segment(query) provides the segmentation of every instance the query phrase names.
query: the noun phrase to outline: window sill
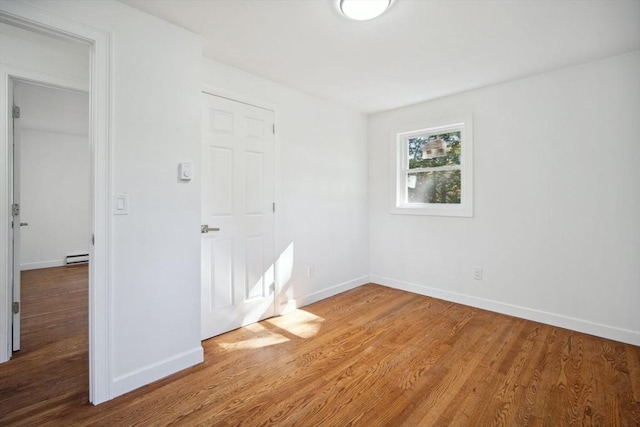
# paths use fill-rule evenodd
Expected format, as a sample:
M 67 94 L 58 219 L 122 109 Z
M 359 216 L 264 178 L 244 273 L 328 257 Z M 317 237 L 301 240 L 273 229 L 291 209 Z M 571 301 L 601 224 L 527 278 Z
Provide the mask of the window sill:
M 466 206 L 462 205 L 448 206 L 440 204 L 433 204 L 429 205 L 421 204 L 406 204 L 392 207 L 391 214 L 412 215 L 441 216 L 458 217 L 473 217 L 473 213 L 472 209 Z

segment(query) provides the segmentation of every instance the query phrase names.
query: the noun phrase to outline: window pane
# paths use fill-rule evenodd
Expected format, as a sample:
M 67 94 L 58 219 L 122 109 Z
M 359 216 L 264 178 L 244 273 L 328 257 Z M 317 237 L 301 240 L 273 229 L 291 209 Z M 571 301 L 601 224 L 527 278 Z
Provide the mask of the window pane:
M 453 204 L 460 204 L 461 196 L 461 170 L 449 170 L 447 171 L 435 171 L 412 173 L 408 173 L 407 180 L 408 194 L 407 192 L 408 203 L 430 203 Z
M 451 165 L 460 165 L 461 143 L 461 131 L 455 131 L 446 133 L 420 136 L 408 139 L 409 169 L 435 167 Z

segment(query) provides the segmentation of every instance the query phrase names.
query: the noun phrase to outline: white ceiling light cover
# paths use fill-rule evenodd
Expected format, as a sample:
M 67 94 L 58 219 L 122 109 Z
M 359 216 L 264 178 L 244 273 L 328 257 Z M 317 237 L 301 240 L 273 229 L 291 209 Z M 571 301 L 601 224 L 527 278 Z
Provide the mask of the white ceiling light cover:
M 351 19 L 363 21 L 364 20 L 369 20 L 379 16 L 387 10 L 390 4 L 391 0 L 340 0 L 340 8 L 343 14 Z

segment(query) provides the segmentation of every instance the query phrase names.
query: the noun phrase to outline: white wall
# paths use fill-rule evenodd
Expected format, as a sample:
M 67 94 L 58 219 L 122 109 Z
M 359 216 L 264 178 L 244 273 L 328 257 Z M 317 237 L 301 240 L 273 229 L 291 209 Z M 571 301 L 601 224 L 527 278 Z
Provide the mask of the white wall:
M 276 254 L 280 257 L 277 266 L 281 302 L 280 309 L 285 310 L 310 303 L 367 282 L 368 278 L 367 173 L 366 121 L 363 115 L 206 58 L 203 67 L 203 80 L 206 87 L 215 89 L 218 94 L 272 108 L 276 118 Z M 309 278 L 308 267 L 312 270 Z
M 19 138 L 21 169 L 21 221 L 30 224 L 21 229 L 20 261 L 22 270 L 64 265 L 66 255 L 88 253 L 91 233 L 90 222 L 91 192 L 88 120 L 89 103 L 87 94 L 56 89 L 30 84 L 17 83 L 14 87 L 15 99 L 21 110 Z
M 200 232 L 200 184 L 197 178 L 187 185 L 177 181 L 178 162 L 192 162 L 197 166 L 200 149 L 200 92 L 201 39 L 196 35 L 114 1 L 95 1 L 87 2 L 42 0 L 29 3 L 62 18 L 110 33 L 112 46 L 111 89 L 111 186 L 113 193 L 128 193 L 130 202 L 129 215 L 112 217 L 109 283 L 109 354 L 110 398 L 202 361 L 203 356 L 200 341 Z
M 640 52 L 632 53 L 486 88 L 372 116 L 369 122 L 370 263 L 373 281 L 439 297 L 640 345 L 640 83 Z M 472 112 L 474 122 L 475 216 L 471 219 L 398 215 L 389 214 L 392 184 L 391 156 L 395 129 L 409 127 L 436 116 L 456 116 Z M 482 282 L 471 279 L 474 265 L 485 269 Z

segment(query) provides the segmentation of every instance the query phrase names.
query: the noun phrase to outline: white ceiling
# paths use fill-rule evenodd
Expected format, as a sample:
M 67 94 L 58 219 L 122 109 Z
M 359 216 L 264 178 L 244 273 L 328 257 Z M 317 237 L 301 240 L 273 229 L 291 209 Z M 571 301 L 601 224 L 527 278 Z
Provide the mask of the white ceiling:
M 204 38 L 204 55 L 208 57 L 299 90 L 346 106 L 365 113 L 379 112 L 468 90 L 630 51 L 640 49 L 640 0 L 493 0 L 394 0 L 388 12 L 377 19 L 361 22 L 349 20 L 339 13 L 336 0 L 121 0 L 129 5 L 199 34 Z

